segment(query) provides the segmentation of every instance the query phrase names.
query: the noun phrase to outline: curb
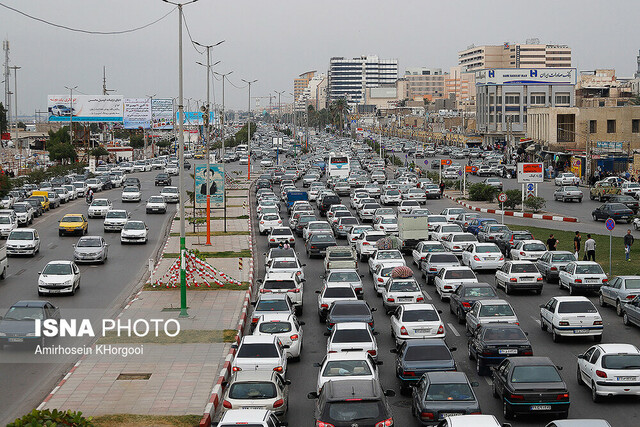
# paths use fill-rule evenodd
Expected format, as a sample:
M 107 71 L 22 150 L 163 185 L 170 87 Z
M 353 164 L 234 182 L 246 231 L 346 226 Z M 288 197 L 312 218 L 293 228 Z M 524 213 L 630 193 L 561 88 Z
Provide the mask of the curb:
M 469 209 L 480 212 L 495 214 L 508 216 L 526 218 L 554 221 L 565 222 L 579 222 L 578 218 L 552 215 L 536 214 L 524 212 L 508 211 L 503 211 L 499 209 L 478 208 L 455 198 L 445 193 L 444 196 L 461 205 Z
M 204 409 L 203 415 L 199 423 L 199 427 L 209 427 L 220 405 L 223 392 L 223 382 L 227 381 L 231 373 L 231 364 L 236 352 L 236 348 L 231 348 L 225 359 L 224 363 L 217 380 L 211 391 L 210 399 Z M 249 261 L 249 287 L 246 292 L 240 317 L 236 327 L 236 332 L 235 343 L 239 344 L 243 336 L 247 320 L 254 281 L 254 263 L 253 259 L 254 255 L 254 233 L 252 225 L 253 218 L 250 205 L 251 201 L 251 185 L 248 190 L 249 194 L 248 219 L 250 234 L 249 236 L 251 257 Z

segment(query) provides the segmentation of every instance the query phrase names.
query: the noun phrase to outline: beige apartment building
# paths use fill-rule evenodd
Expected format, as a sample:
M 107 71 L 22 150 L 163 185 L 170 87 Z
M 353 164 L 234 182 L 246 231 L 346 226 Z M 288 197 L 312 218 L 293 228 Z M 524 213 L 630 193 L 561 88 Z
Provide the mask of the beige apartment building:
M 475 72 L 465 72 L 462 66 L 450 67 L 449 74 L 445 75 L 444 84 L 444 98 L 450 98 L 453 93 L 456 103 L 456 109 L 465 110 L 467 109 L 472 110 L 475 104 L 476 92 L 476 87 Z
M 532 39 L 523 44 L 518 43 L 514 44 L 506 42 L 502 45 L 486 45 L 478 46 L 472 45 L 458 53 L 458 64 L 464 72 L 475 71 L 490 68 L 571 68 L 571 48 L 566 45 L 542 44 L 536 39 Z
M 429 68 L 421 67 L 419 68 L 409 68 L 405 71 L 404 78 L 407 80 L 405 98 L 412 100 L 421 100 L 425 98 L 431 100 L 445 97 L 445 81 L 446 75 L 443 74 L 442 69 L 436 68 Z
M 294 79 L 293 86 L 294 102 L 298 103 L 301 101 L 303 93 L 308 86 L 309 82 L 315 75 L 316 71 L 310 71 L 300 74 L 298 78 Z

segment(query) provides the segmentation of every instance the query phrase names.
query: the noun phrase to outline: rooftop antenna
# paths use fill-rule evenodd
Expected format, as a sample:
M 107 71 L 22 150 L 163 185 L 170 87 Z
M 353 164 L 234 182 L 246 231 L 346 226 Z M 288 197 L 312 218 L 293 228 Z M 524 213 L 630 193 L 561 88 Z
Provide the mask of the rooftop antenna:
M 117 90 L 107 89 L 106 78 L 106 66 L 103 66 L 103 95 L 107 95 L 111 92 L 115 92 Z

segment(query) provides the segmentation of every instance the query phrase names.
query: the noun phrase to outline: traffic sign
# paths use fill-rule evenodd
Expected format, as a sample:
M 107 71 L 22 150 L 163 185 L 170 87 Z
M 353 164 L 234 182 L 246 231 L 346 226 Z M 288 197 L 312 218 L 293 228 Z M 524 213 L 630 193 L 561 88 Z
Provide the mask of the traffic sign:
M 458 173 L 459 176 L 462 176 L 463 175 L 463 171 L 461 170 L 459 170 Z
M 477 166 L 467 166 L 469 165 L 465 166 L 465 172 L 469 173 L 473 173 L 477 172 Z
M 615 227 L 615 223 L 614 219 L 610 218 L 608 218 L 605 223 L 606 228 L 610 231 L 612 231 Z
M 527 191 L 534 191 L 534 185 L 533 183 L 529 183 L 528 185 L 527 183 Z
M 451 159 L 441 159 L 441 165 L 451 165 L 452 161 Z
M 503 203 L 507 201 L 507 197 L 506 193 L 503 192 L 498 195 L 498 200 Z
M 424 160 L 424 164 L 427 165 L 428 165 L 429 161 L 428 160 Z

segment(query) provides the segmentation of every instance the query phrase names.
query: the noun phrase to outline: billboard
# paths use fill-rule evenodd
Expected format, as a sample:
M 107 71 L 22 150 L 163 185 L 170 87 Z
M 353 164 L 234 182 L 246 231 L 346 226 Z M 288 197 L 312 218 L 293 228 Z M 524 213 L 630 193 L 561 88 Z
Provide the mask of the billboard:
M 194 126 L 203 126 L 203 113 L 198 111 L 194 112 L 188 112 L 184 111 L 184 125 L 187 126 L 191 125 Z M 209 122 L 211 125 L 214 121 L 214 112 L 209 112 Z M 179 112 L 175 112 L 176 121 L 176 125 L 178 124 L 179 116 L 178 118 Z
M 476 71 L 476 84 L 481 85 L 504 85 L 515 84 L 519 85 L 526 84 L 556 84 L 575 85 L 577 80 L 577 70 L 574 68 L 539 68 L 535 69 L 522 68 L 518 69 L 488 69 Z
M 151 98 L 125 98 L 123 102 L 123 127 L 126 129 L 137 129 L 142 128 L 146 129 L 150 128 L 151 118 Z
M 195 170 L 195 187 L 196 203 L 206 203 L 207 183 L 207 175 L 209 176 L 209 185 L 210 201 L 211 207 L 224 207 L 224 188 L 225 184 L 224 165 L 222 164 L 216 163 L 214 164 L 210 164 L 210 172 L 207 174 L 207 164 L 196 165 Z
M 123 97 L 116 95 L 112 96 L 102 95 L 77 95 L 73 97 L 73 103 L 69 95 L 48 95 L 47 107 L 49 115 L 48 122 L 69 122 L 73 116 L 73 121 L 82 122 L 123 122 Z
M 152 99 L 151 116 L 151 129 L 166 130 L 173 129 L 173 116 L 173 99 Z
M 519 183 L 540 183 L 544 181 L 544 170 L 543 163 L 517 163 L 517 177 Z

